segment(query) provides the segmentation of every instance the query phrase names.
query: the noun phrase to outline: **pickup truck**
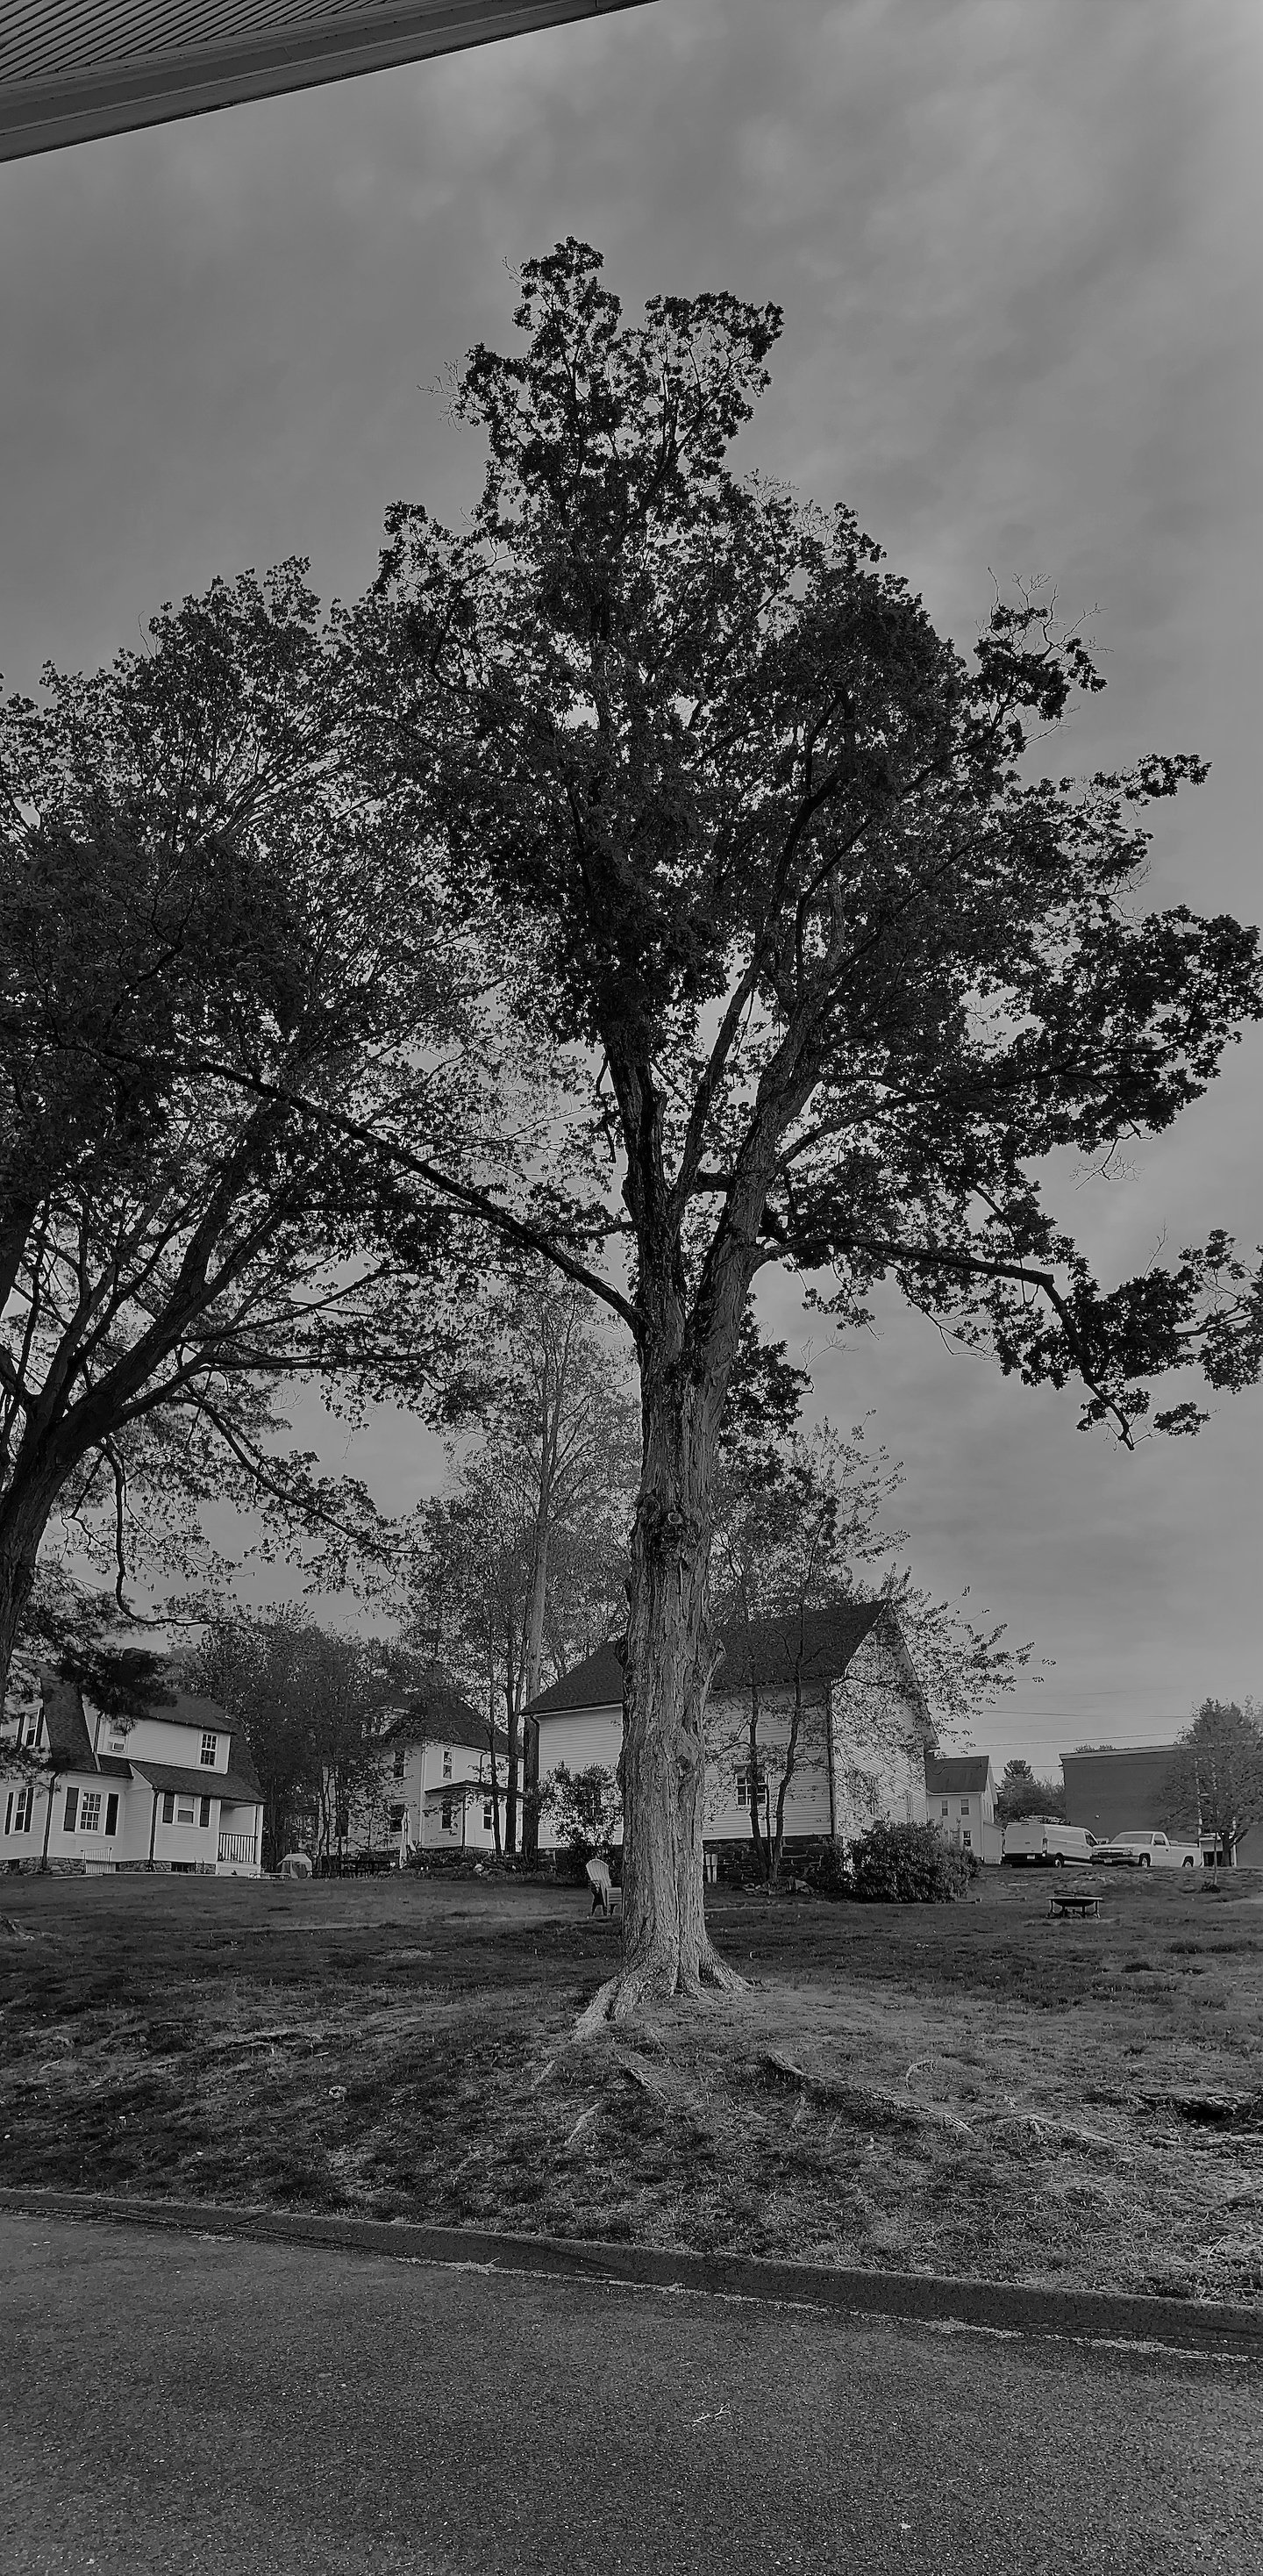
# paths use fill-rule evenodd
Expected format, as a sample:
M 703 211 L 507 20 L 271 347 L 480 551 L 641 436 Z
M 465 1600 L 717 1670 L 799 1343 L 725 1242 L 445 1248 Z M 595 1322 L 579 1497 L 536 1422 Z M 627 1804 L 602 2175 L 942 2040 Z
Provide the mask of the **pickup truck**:
M 1165 1833 L 1156 1831 L 1121 1834 L 1095 1846 L 1092 1856 L 1094 1865 L 1111 1864 L 1143 1868 L 1156 1867 L 1192 1869 L 1203 1865 L 1203 1854 L 1199 1843 L 1171 1841 Z

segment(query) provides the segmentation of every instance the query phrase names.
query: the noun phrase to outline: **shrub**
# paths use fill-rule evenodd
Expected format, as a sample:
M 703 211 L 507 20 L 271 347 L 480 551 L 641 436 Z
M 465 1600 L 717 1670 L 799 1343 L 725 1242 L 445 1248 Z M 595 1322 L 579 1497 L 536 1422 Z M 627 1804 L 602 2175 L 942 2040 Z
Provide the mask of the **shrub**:
M 559 1867 L 582 1882 L 587 1861 L 599 1854 L 609 1858 L 622 1817 L 621 1793 L 616 1773 L 598 1763 L 573 1774 L 565 1764 L 559 1764 L 541 1784 L 538 1797 L 539 1816 L 553 1826 Z
M 825 1840 L 808 1857 L 804 1871 L 815 1892 L 823 1898 L 839 1899 L 854 1893 L 843 1847 L 833 1840 Z
M 978 1866 L 972 1855 L 945 1841 L 934 1824 L 895 1824 L 878 1820 L 850 1846 L 850 1893 L 859 1900 L 909 1903 L 950 1901 L 964 1895 Z

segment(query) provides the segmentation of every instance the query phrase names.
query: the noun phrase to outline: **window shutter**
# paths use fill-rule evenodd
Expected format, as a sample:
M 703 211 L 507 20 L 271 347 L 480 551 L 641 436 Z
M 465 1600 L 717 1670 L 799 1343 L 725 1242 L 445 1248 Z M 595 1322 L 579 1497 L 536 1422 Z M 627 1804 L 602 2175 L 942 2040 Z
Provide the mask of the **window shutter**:
M 7 1837 L 11 1830 L 14 1799 L 14 1793 L 10 1791 L 7 1799 L 5 1815 L 4 1832 Z
M 211 1815 L 211 1799 L 209 1795 L 201 1796 L 199 1823 L 201 1828 L 209 1827 Z
M 165 1825 L 171 1823 L 174 1816 L 174 1795 L 173 1791 L 166 1791 L 163 1796 L 162 1819 Z
M 64 1831 L 69 1834 L 74 1832 L 77 1818 L 79 1792 L 76 1786 L 67 1787 L 64 1814 Z
M 113 1835 L 117 1828 L 119 1800 L 117 1793 L 110 1793 L 107 1798 L 106 1807 L 105 1830 L 107 1836 Z

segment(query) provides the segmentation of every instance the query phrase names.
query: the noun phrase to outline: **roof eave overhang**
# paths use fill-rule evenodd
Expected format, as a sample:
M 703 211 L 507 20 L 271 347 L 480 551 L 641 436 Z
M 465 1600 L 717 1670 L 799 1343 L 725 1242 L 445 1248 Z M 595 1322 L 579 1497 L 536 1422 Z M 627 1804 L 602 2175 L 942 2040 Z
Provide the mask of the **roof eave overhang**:
M 69 33 L 66 69 L 51 81 L 15 79 L 0 83 L 0 160 L 17 158 L 263 98 L 404 65 L 424 58 L 645 4 L 647 0 L 398 0 L 398 6 L 365 8 L 339 22 L 231 44 L 193 44 L 122 65 L 75 70 Z

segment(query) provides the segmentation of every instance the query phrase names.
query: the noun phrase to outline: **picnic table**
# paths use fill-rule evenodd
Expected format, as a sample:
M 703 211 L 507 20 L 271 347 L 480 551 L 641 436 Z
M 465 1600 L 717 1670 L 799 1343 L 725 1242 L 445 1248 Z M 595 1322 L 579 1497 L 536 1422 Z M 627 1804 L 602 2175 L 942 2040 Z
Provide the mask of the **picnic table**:
M 1083 1919 L 1100 1917 L 1100 1893 L 1079 1890 L 1054 1893 L 1049 1900 L 1049 1918 L 1067 1919 L 1076 1916 Z

